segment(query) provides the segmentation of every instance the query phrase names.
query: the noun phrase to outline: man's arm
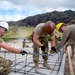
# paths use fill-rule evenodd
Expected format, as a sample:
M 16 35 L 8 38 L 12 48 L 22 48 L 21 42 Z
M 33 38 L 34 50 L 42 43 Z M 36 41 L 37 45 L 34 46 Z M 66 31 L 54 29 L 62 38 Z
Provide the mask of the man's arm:
M 2 42 L 1 44 L 0 42 L 0 47 L 1 47 L 13 53 L 18 53 L 19 55 L 19 53 L 23 55 L 26 54 L 27 54 L 27 52 L 23 50 L 20 50 L 16 48 L 10 46 L 4 42 Z
M 33 38 L 33 42 L 34 42 L 39 46 L 40 46 L 42 51 L 45 52 L 45 47 L 39 40 L 38 41 L 39 37 L 38 35 L 34 33 Z
M 55 36 L 53 36 L 55 35 L 51 36 L 51 48 L 50 52 L 51 54 L 57 52 L 55 46 Z
M 62 39 L 58 46 L 57 45 L 56 50 L 58 50 L 65 45 L 66 42 L 70 34 L 70 29 L 66 28 L 66 30 L 64 31 Z
M 55 48 L 55 36 L 51 36 L 51 46 L 54 46 Z
M 43 45 L 39 40 L 38 41 L 39 37 L 38 35 L 34 33 L 33 38 L 33 42 L 34 42 L 39 46 L 43 46 Z
M 4 42 L 2 42 L 1 44 L 0 42 L 0 47 L 1 47 L 13 53 L 20 53 L 21 50 L 14 48 L 10 46 Z

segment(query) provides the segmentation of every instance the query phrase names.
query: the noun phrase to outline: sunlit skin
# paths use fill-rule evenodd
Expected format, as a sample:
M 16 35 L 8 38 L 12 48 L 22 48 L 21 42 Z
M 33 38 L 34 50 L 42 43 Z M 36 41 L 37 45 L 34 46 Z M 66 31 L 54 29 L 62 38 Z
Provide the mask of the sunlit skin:
M 42 46 L 44 45 L 38 40 L 39 38 L 39 36 L 38 35 L 34 33 L 33 37 L 34 43 L 35 41 L 37 45 Z
M 20 50 L 15 48 L 11 47 L 4 42 L 2 42 L 1 44 L 0 42 L 0 47 L 1 47 L 13 53 L 20 53 Z M 0 28 L 0 37 L 4 36 L 5 35 L 7 31 L 5 31 L 5 28 L 1 27 Z
M 4 36 L 6 33 L 5 29 L 2 27 L 0 27 L 0 37 Z
M 62 32 L 63 33 L 66 28 L 66 26 L 62 26 L 61 28 Z

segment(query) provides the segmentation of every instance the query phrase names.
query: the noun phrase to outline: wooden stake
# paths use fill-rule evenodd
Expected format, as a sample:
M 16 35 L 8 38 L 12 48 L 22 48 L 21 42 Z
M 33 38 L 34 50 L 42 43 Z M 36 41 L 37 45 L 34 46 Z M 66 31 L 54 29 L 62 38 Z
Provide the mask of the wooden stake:
M 67 48 L 68 57 L 69 65 L 70 75 L 74 75 L 74 70 L 73 69 L 71 57 L 69 48 Z

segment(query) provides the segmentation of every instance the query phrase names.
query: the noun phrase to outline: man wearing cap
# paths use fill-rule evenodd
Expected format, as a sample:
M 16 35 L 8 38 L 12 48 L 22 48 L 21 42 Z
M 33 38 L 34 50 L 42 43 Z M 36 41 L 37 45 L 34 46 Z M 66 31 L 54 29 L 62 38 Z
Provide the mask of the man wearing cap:
M 9 29 L 9 26 L 7 22 L 2 22 L 4 21 L 0 22 L 0 49 L 1 47 L 13 53 L 19 53 L 23 55 L 27 53 L 26 51 L 21 50 L 11 47 L 8 45 L 3 41 L 2 36 L 4 36 Z M 7 74 L 11 72 L 11 68 L 12 62 L 11 60 L 5 59 L 1 57 L 0 58 L 0 75 L 9 75 Z
M 72 58 L 74 54 L 74 50 L 75 40 L 75 35 L 74 37 L 75 33 L 75 24 L 70 25 L 66 26 L 66 24 L 61 22 L 56 25 L 56 29 L 60 32 L 63 33 L 63 36 L 61 41 L 57 47 L 56 46 L 56 50 L 58 50 L 64 46 L 65 45 L 66 49 L 68 45 L 71 45 L 72 51 Z
M 55 24 L 51 21 L 47 21 L 46 23 L 41 23 L 37 25 L 34 29 L 33 40 L 33 49 L 34 49 L 33 53 L 34 53 L 33 57 L 34 65 L 35 63 L 34 69 L 37 73 L 41 73 L 41 71 L 39 67 L 38 60 L 39 62 L 39 55 L 36 54 L 39 54 L 39 47 L 40 47 L 43 54 L 48 54 L 49 47 L 48 46 L 48 42 L 47 35 L 50 35 L 51 37 L 51 49 L 54 50 L 55 50 L 55 39 L 53 33 L 53 32 L 55 28 Z M 48 56 L 43 56 L 45 55 L 42 56 L 43 60 L 43 66 L 47 68 L 47 69 L 51 69 L 50 68 L 47 61 L 48 60 Z

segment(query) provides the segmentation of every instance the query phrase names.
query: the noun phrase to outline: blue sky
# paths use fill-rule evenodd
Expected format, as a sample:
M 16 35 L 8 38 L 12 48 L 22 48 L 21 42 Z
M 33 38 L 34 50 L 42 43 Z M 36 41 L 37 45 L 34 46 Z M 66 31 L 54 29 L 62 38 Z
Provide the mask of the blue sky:
M 75 11 L 75 0 L 0 0 L 0 20 L 9 21 L 17 21 L 25 18 L 29 16 L 33 16 L 37 14 L 42 14 L 43 13 L 55 11 L 55 10 L 58 11 L 73 10 Z

